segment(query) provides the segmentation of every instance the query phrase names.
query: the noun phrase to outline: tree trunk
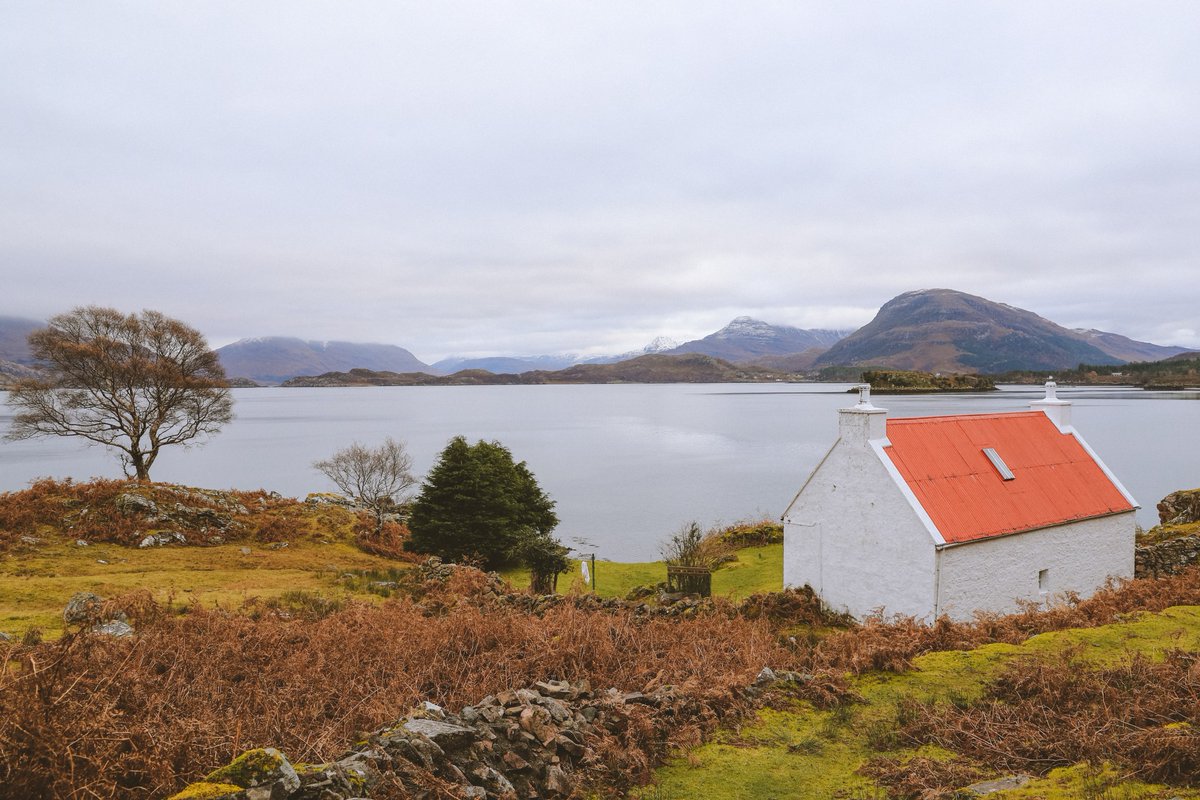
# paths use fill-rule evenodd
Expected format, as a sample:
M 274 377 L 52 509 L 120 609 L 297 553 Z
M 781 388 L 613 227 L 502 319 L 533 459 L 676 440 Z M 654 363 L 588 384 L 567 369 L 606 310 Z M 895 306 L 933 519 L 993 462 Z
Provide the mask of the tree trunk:
M 130 462 L 135 470 L 135 480 L 142 482 L 150 482 L 149 467 L 143 453 L 139 450 L 135 449 L 130 452 Z

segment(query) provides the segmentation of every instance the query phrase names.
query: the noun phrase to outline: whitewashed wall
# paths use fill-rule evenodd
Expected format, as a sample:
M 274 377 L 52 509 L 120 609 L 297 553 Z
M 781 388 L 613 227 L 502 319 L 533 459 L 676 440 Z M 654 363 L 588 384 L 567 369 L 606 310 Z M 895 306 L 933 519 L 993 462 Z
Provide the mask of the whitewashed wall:
M 885 613 L 930 617 L 935 597 L 933 542 L 868 442 L 868 419 L 862 419 L 862 431 L 851 427 L 860 420 L 843 416 L 842 436 L 785 515 L 784 586 L 810 585 L 834 610 L 847 611 L 860 619 L 880 609 Z
M 1042 602 L 1069 590 L 1086 597 L 1102 586 L 1109 577 L 1126 578 L 1133 576 L 1135 513 L 1123 513 L 1016 535 L 989 539 L 947 548 L 942 551 L 939 588 L 941 613 L 956 619 L 969 619 L 976 608 L 1005 614 L 1018 610 L 1018 600 Z M 1039 570 L 1047 570 L 1047 585 L 1044 590 L 1039 587 Z

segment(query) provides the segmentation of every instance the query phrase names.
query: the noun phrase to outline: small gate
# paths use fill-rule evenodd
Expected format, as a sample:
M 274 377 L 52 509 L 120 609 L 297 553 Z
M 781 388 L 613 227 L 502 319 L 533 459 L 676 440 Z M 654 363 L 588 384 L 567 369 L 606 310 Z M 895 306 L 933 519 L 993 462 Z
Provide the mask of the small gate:
M 706 567 L 684 566 L 675 566 L 667 565 L 667 580 L 669 591 L 691 594 L 698 594 L 704 597 L 711 597 L 711 569 Z

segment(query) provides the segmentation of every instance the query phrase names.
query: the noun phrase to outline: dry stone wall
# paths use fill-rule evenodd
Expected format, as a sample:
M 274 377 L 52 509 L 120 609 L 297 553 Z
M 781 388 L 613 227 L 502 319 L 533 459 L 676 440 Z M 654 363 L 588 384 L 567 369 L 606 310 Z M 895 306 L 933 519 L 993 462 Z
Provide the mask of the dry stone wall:
M 603 760 L 599 750 L 632 734 L 666 743 L 674 720 L 702 720 L 710 731 L 718 725 L 720 704 L 706 703 L 666 685 L 646 692 L 594 691 L 587 682 L 543 681 L 528 687 L 491 695 L 455 714 L 427 702 L 404 718 L 369 735 L 364 741 L 327 764 L 292 765 L 281 752 L 268 748 L 251 751 L 173 796 L 172 800 L 346 800 L 370 797 L 385 785 L 391 795 L 398 789 L 415 800 L 450 798 L 508 800 L 567 797 L 580 786 L 583 771 Z
M 1140 578 L 1145 577 L 1159 577 L 1178 573 L 1187 567 L 1200 561 L 1200 536 L 1184 536 L 1138 546 L 1135 549 L 1135 576 Z
M 1161 523 L 1141 537 L 1135 549 L 1135 577 L 1158 577 L 1177 573 L 1190 565 L 1200 562 L 1200 489 L 1176 491 L 1166 496 L 1156 505 Z

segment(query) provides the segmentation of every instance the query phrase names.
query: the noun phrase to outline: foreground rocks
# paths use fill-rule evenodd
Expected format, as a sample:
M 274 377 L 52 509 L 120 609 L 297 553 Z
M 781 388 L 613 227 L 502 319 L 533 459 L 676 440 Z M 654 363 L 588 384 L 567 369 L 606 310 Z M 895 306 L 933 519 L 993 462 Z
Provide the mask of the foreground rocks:
M 85 592 L 78 592 L 70 598 L 62 614 L 63 620 L 68 626 L 77 625 L 85 628 L 95 634 L 123 638 L 134 634 L 134 630 L 124 612 L 106 609 L 104 599 L 96 594 Z
M 342 800 L 371 796 L 373 790 L 386 785 L 391 792 L 400 789 L 416 800 L 450 797 L 489 800 L 567 797 L 584 784 L 588 768 L 600 764 L 600 749 L 626 739 L 634 731 L 666 743 L 673 720 L 702 718 L 710 731 L 720 721 L 715 708 L 666 685 L 642 692 L 596 691 L 585 681 L 577 683 L 546 681 L 484 698 L 454 714 L 428 702 L 396 722 L 373 732 L 355 747 L 328 763 L 294 766 L 275 749 L 253 750 L 173 796 L 172 800 L 204 797 L 228 800 Z

